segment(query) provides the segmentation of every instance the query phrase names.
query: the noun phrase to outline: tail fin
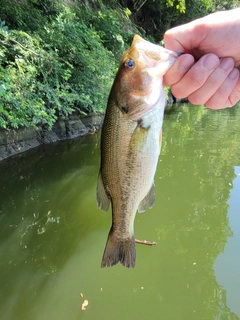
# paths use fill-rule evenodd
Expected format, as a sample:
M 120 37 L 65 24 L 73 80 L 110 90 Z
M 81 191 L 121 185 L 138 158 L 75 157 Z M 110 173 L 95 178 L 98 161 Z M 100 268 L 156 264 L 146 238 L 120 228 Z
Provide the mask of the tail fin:
M 132 269 L 135 265 L 136 260 L 136 256 L 135 239 L 133 235 L 132 237 L 125 239 L 117 239 L 113 234 L 112 230 L 110 230 L 108 238 L 103 256 L 102 260 L 101 267 L 109 267 L 113 266 L 119 262 L 124 266 L 128 268 L 132 267 Z

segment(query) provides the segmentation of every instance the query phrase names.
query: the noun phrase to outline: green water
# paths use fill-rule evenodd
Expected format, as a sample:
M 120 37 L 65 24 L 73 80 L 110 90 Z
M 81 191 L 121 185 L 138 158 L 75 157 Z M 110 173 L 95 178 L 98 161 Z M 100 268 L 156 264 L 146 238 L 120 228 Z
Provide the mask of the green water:
M 99 320 L 123 319 L 154 320 L 187 320 L 240 319 L 240 138 L 240 108 L 212 111 L 205 108 L 182 105 L 165 116 L 163 146 L 155 178 L 156 190 L 156 203 L 154 208 L 135 217 L 135 234 L 137 238 L 158 242 L 154 247 L 137 245 L 137 261 L 135 269 L 127 269 L 119 265 L 101 270 L 100 263 L 111 222 L 111 214 L 101 212 L 96 205 L 95 193 L 99 162 L 99 134 L 38 148 L 0 163 L 0 320 L 76 320 L 80 319 Z M 80 310 L 84 299 L 90 301 L 86 311 Z

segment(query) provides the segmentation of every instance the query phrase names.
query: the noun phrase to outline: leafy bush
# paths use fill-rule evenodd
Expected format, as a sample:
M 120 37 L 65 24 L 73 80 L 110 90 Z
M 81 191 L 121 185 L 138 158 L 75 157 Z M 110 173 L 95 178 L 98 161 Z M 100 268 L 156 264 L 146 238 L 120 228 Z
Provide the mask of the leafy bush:
M 37 30 L 30 32 L 19 30 L 9 30 L 4 21 L 0 21 L 0 43 L 1 47 L 0 56 L 0 126 L 5 128 L 9 126 L 16 128 L 20 126 L 32 126 L 40 124 L 46 124 L 51 128 L 58 116 L 64 117 L 75 111 L 85 114 L 94 111 L 101 111 L 105 109 L 110 88 L 117 66 L 116 55 L 121 55 L 124 48 L 123 31 L 114 14 L 110 10 L 102 14 L 98 12 L 93 14 L 83 6 L 79 6 L 75 9 L 62 5 L 58 7 L 57 14 L 45 19 L 43 24 Z M 116 24 L 116 28 L 111 32 L 111 39 L 107 39 L 107 32 L 112 24 Z M 111 47 L 108 41 L 112 40 L 114 44 L 114 54 L 110 51 Z M 22 21 L 22 25 L 27 26 L 29 21 Z M 11 25 L 17 25 L 13 20 Z M 39 13 L 39 7 L 36 12 Z

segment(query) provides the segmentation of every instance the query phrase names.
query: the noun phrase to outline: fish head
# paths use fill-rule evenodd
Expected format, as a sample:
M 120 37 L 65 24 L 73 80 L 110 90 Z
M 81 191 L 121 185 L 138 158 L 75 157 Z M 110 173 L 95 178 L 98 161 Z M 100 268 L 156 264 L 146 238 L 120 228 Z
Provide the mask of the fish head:
M 169 50 L 159 45 L 154 44 L 144 39 L 138 35 L 135 35 L 131 46 L 128 51 L 125 52 L 125 54 L 130 56 L 137 61 L 135 61 L 140 72 L 140 68 L 142 73 L 149 72 L 153 78 L 155 76 L 158 77 L 162 77 L 169 69 L 175 61 L 180 54 L 170 50 Z M 123 54 L 123 59 L 125 58 Z
M 117 100 L 117 105 L 121 108 L 133 119 L 136 114 L 147 112 L 156 104 L 162 91 L 162 77 L 172 65 L 180 54 L 166 49 L 159 45 L 157 45 L 145 40 L 139 36 L 135 35 L 132 43 L 128 50 L 123 54 L 113 87 L 114 96 Z

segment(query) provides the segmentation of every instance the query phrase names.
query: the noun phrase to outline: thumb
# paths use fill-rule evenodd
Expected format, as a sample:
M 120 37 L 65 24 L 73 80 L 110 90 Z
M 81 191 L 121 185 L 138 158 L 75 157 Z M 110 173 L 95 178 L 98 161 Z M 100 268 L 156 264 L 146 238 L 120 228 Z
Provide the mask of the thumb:
M 196 47 L 196 37 L 194 28 L 194 24 L 189 23 L 187 24 L 170 29 L 164 34 L 164 43 L 166 48 L 172 50 L 176 52 L 183 52 L 187 53 L 191 52 L 192 49 Z

